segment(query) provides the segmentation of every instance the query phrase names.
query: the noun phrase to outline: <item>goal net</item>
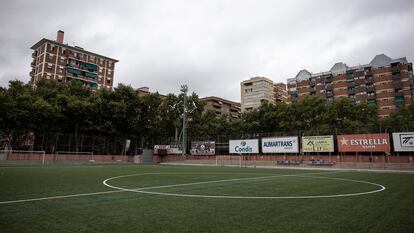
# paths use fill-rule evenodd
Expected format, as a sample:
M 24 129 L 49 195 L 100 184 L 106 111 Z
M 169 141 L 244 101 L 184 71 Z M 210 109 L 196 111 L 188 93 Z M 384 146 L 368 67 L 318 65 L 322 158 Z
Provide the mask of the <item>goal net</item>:
M 3 164 L 39 164 L 44 165 L 46 161 L 46 156 L 45 151 L 37 151 L 15 150 L 0 150 L 0 163 Z
M 93 157 L 93 152 L 82 152 L 64 151 L 56 151 L 54 158 L 54 161 L 60 163 L 78 163 L 95 162 L 94 158 Z
M 243 165 L 243 160 L 242 156 L 238 155 L 218 155 L 220 156 L 216 156 L 216 166 L 227 166 L 238 167 L 242 167 Z

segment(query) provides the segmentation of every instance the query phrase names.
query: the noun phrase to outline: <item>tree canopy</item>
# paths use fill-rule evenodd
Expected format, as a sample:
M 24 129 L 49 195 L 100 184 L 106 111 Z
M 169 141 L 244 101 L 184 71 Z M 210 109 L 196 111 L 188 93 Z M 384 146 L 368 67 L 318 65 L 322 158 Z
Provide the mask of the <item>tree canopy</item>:
M 180 135 L 182 125 L 183 103 L 184 94 L 169 94 L 165 96 L 155 93 L 140 97 L 137 90 L 129 86 L 120 84 L 113 90 L 100 89 L 94 92 L 77 82 L 63 84 L 48 80 L 40 80 L 35 88 L 18 80 L 10 81 L 8 88 L 0 88 L 0 127 L 2 135 L 11 135 L 15 132 L 39 134 L 49 132 L 78 135 L 120 135 L 126 138 L 131 137 L 144 137 L 149 144 L 159 142 L 161 138 L 172 138 L 176 141 Z M 319 98 L 309 97 L 300 102 L 291 104 L 281 103 L 272 104 L 265 102 L 258 108 L 251 111 L 242 113 L 240 120 L 230 121 L 227 116 L 218 116 L 212 111 L 204 111 L 204 104 L 194 92 L 188 97 L 188 135 L 193 138 L 203 138 L 207 136 L 224 135 L 235 135 L 277 132 L 286 135 L 296 135 L 300 132 L 307 135 L 320 134 L 359 133 L 414 130 L 414 109 L 413 105 L 402 108 L 385 119 L 379 119 L 377 115 L 377 109 L 375 105 L 363 103 L 357 104 L 346 98 L 342 98 L 329 102 Z

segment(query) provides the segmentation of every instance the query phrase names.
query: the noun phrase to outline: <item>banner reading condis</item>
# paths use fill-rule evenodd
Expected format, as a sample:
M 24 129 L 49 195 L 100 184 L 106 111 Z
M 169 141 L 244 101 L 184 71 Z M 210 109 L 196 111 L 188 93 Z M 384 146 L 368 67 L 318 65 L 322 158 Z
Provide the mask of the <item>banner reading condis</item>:
M 341 152 L 390 152 L 390 142 L 388 134 L 356 134 L 354 135 L 338 135 L 337 139 L 338 143 L 338 151 Z

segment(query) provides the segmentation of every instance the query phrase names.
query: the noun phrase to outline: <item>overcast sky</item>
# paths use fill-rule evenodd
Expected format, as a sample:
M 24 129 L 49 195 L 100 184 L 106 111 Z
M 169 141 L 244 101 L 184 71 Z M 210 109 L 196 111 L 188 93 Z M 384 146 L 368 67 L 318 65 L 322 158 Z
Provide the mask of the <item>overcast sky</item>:
M 17 79 L 27 82 L 29 78 L 31 55 L 30 47 L 42 38 L 55 39 L 57 30 L 63 30 L 65 34 L 65 44 L 81 46 L 87 50 L 120 60 L 115 69 L 115 84 L 120 83 L 129 84 L 135 88 L 147 86 L 153 91 L 158 91 L 162 94 L 179 91 L 180 84 L 186 83 L 191 91 L 198 93 L 200 97 L 217 96 L 240 102 L 240 82 L 254 76 L 264 76 L 276 82 L 284 82 L 305 68 L 314 73 L 328 70 L 337 62 L 344 62 L 351 66 L 368 63 L 377 54 L 384 53 L 393 58 L 406 56 L 411 63 L 414 59 L 414 0 L 349 0 L 345 1 L 323 0 L 284 1 L 246 0 L 203 0 L 95 1 L 42 1 L 1 0 L 0 8 L 0 85 L 5 87 L 10 79 Z

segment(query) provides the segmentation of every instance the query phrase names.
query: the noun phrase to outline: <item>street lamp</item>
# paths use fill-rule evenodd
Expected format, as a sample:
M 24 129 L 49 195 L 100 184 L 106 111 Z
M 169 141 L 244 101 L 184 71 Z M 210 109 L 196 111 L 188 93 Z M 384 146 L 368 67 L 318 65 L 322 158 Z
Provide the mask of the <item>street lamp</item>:
M 187 126 L 187 97 L 188 87 L 185 83 L 185 85 L 181 85 L 181 87 L 180 91 L 184 94 L 183 111 L 183 118 L 182 141 L 182 157 L 185 158 L 186 154 L 186 146 L 187 134 L 186 130 Z

